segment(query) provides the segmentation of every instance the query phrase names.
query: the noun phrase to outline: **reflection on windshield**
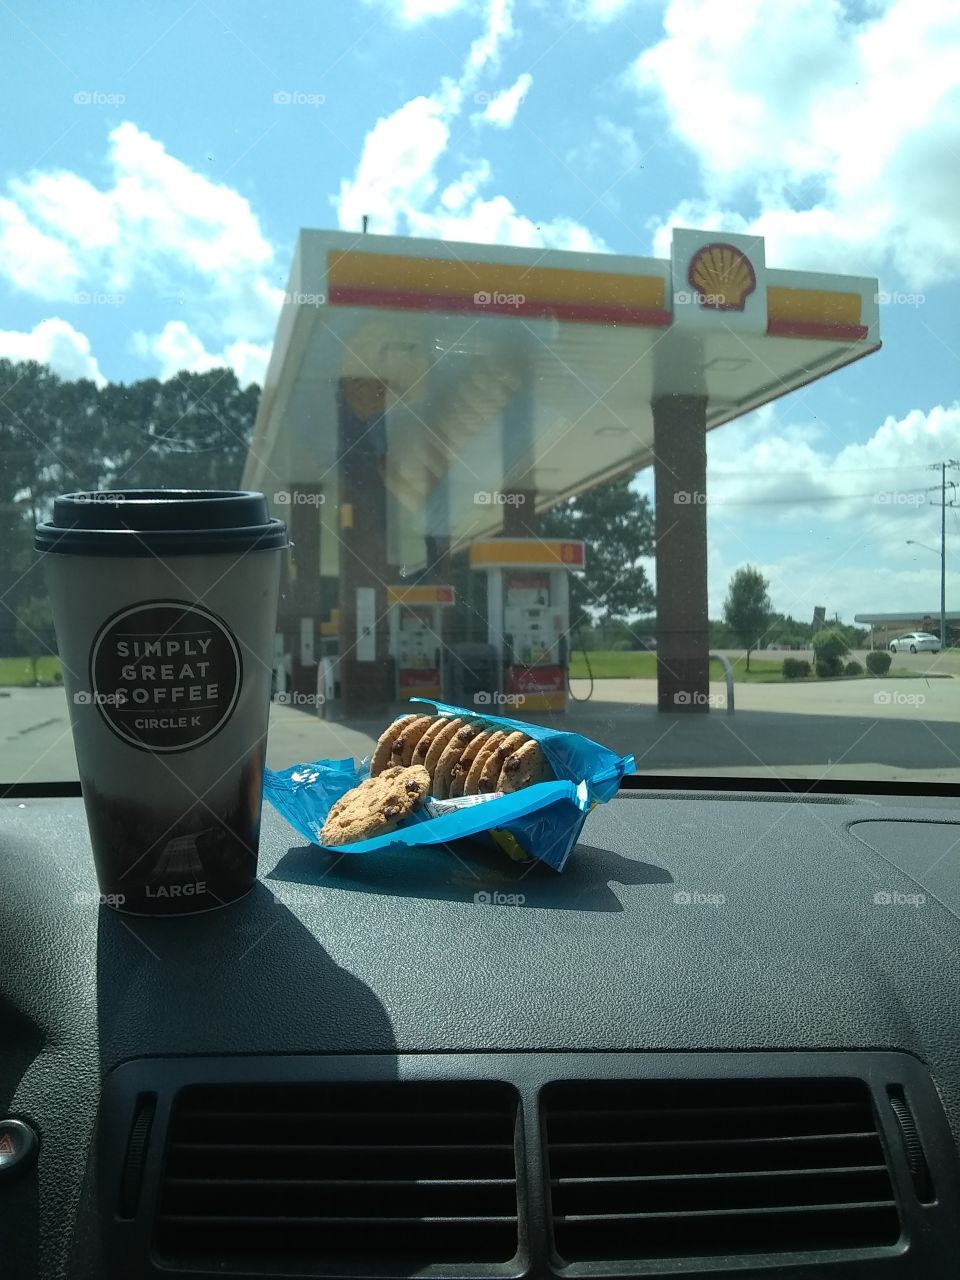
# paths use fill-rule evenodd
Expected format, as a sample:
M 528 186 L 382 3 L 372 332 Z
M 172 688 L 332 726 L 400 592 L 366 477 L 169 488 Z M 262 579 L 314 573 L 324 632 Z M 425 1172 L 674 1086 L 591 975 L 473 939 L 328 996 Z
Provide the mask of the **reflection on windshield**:
M 956 122 L 957 50 L 928 14 L 912 18 L 910 66 L 893 58 L 900 6 L 830 12 L 811 24 L 800 2 L 720 23 L 708 5 L 580 1 L 519 12 L 509 0 L 475 6 L 375 0 L 332 17 L 305 7 L 280 31 L 260 14 L 189 13 L 176 40 L 145 13 L 119 31 L 103 15 L 72 32 L 37 14 L 8 92 L 28 100 L 42 60 L 45 101 L 10 147 L 0 209 L 1 275 L 8 316 L 0 343 L 0 781 L 77 777 L 60 655 L 33 531 L 61 492 L 148 488 L 255 489 L 289 527 L 273 659 L 269 764 L 366 754 L 386 720 L 417 696 L 576 731 L 634 757 L 641 772 L 804 778 L 960 780 L 960 578 L 953 567 L 960 517 L 959 412 L 949 374 L 958 224 L 939 190 L 928 141 Z M 923 106 L 888 120 L 892 90 Z M 299 48 L 325 49 L 308 74 Z

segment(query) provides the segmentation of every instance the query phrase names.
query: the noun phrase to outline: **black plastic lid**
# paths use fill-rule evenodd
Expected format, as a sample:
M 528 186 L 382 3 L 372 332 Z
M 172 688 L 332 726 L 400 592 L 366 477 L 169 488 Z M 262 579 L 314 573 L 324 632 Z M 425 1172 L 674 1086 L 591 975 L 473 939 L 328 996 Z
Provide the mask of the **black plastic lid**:
M 34 545 L 37 551 L 70 555 L 144 557 L 283 549 L 288 545 L 286 524 L 270 516 L 264 494 L 250 491 L 147 489 L 72 493 L 55 498 L 52 520 L 37 525 Z

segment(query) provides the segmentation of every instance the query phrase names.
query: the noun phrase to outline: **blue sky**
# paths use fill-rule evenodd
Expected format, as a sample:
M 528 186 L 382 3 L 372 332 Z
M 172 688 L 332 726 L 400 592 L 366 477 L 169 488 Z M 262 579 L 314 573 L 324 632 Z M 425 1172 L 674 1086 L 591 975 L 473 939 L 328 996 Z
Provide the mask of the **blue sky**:
M 731 571 L 748 560 L 768 572 L 775 606 L 807 617 L 817 603 L 848 618 L 861 609 L 929 608 L 938 601 L 937 557 L 904 545 L 908 537 L 936 544 L 940 519 L 923 490 L 936 478 L 921 467 L 960 453 L 958 278 L 960 274 L 960 10 L 949 0 L 875 2 L 672 0 L 367 0 L 271 5 L 240 0 L 167 0 L 155 6 L 14 1 L 0 10 L 4 144 L 0 164 L 0 355 L 48 360 L 61 374 L 125 380 L 229 362 L 245 380 L 261 378 L 298 227 L 355 227 L 367 211 L 373 231 L 665 257 L 673 224 L 761 232 L 770 266 L 874 275 L 897 300 L 881 308 L 883 352 L 715 434 L 710 443 L 710 596 L 717 615 Z M 960 519 L 948 512 L 948 554 L 960 565 Z M 949 603 L 960 608 L 960 572 L 950 564 Z

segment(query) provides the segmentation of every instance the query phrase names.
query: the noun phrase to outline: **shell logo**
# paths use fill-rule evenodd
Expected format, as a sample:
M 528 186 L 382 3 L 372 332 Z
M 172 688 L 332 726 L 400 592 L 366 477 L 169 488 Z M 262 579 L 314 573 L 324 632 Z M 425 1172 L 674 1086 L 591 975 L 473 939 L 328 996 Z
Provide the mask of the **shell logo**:
M 742 251 L 731 244 L 718 242 L 702 246 L 691 258 L 688 271 L 688 282 L 696 292 L 695 298 L 702 308 L 744 311 L 747 297 L 756 290 L 756 277 L 752 264 Z

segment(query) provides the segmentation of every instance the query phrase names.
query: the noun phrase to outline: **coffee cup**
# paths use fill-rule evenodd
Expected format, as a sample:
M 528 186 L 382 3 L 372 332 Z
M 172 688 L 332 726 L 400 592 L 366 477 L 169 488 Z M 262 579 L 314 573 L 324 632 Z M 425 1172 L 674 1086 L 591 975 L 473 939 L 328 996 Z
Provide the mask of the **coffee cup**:
M 242 898 L 255 883 L 281 561 L 287 538 L 285 524 L 271 517 L 263 494 L 239 491 L 126 490 L 67 494 L 55 499 L 51 520 L 37 526 L 35 546 L 43 557 L 101 900 L 121 911 L 143 915 L 180 915 L 214 909 Z

